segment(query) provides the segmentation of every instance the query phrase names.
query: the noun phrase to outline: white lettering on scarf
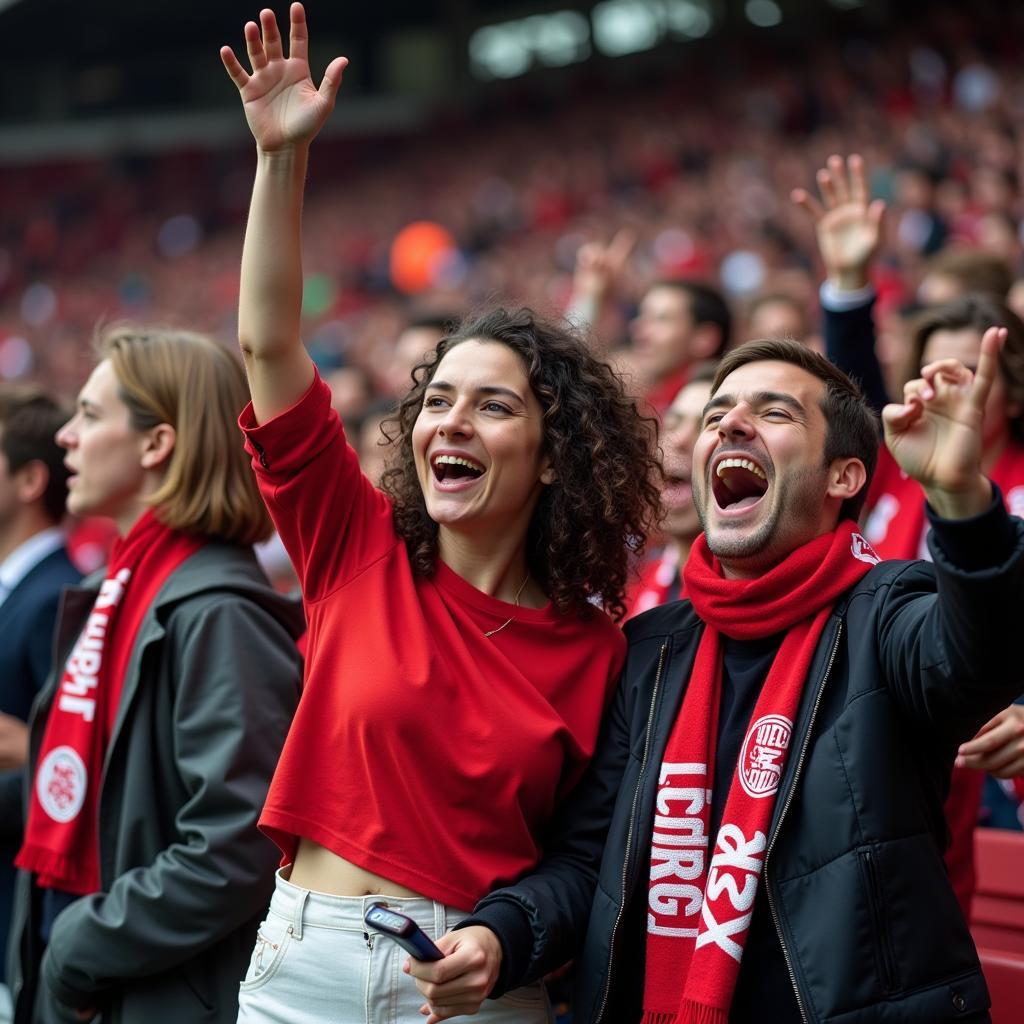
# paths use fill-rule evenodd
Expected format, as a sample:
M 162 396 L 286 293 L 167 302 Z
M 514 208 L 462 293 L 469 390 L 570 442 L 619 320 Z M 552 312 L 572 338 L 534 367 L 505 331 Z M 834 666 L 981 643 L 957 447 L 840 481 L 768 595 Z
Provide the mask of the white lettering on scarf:
M 92 723 L 95 717 L 96 700 L 93 695 L 97 687 L 107 633 L 113 611 L 118 606 L 132 571 L 126 568 L 121 570 L 113 577 L 103 581 L 92 611 L 67 663 L 67 667 L 58 702 L 58 709 L 68 713 L 81 715 L 86 723 Z
M 708 843 L 700 813 L 710 801 L 711 793 L 707 786 L 707 765 L 702 763 L 676 763 L 664 762 L 660 770 L 651 852 L 648 934 L 691 938 L 697 935 L 703 894 L 699 886 L 695 884 L 704 874 Z
M 722 825 L 719 831 L 708 877 L 706 897 L 702 910 L 703 929 L 696 938 L 696 949 L 712 943 L 739 963 L 744 947 L 730 936 L 743 934 L 749 926 L 764 859 L 760 856 L 766 848 L 766 835 L 758 830 L 749 841 L 738 826 L 729 823 Z M 727 895 L 732 908 L 737 914 L 722 914 L 718 901 L 723 894 Z M 721 920 L 716 919 L 716 912 L 720 915 Z M 727 905 L 721 908 L 729 910 Z

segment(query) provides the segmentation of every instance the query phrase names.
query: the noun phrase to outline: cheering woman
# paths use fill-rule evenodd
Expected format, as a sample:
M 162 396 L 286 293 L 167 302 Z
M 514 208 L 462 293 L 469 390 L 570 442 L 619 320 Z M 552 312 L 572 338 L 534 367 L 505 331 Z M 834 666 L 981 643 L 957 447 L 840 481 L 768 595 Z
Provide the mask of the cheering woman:
M 301 669 L 294 642 L 302 627 L 301 611 L 272 591 L 250 547 L 272 531 L 232 422 L 247 398 L 243 371 L 234 356 L 207 338 L 182 332 L 115 329 L 102 341 L 102 359 L 80 392 L 76 413 L 57 435 L 70 470 L 68 508 L 74 514 L 111 517 L 120 531 L 107 568 L 66 594 L 56 634 L 59 666 L 37 700 L 31 727 L 28 809 L 12 936 L 14 1020 L 42 1024 L 101 1016 L 104 1024 L 227 1024 L 237 1017 L 237 988 L 269 896 L 275 851 L 255 824 L 298 697 Z
M 318 90 L 309 77 L 305 12 L 293 3 L 287 58 L 272 11 L 244 28 L 251 73 L 224 47 L 221 58 L 238 89 L 257 145 L 257 169 L 243 254 L 239 328 L 253 403 L 241 417 L 259 486 L 300 575 L 309 625 L 306 684 L 260 823 L 283 850 L 285 864 L 241 990 L 240 1021 L 293 1023 L 420 1020 L 421 1003 L 399 947 L 363 927 L 364 912 L 377 901 L 411 915 L 457 965 L 460 932 L 448 932 L 491 888 L 516 877 L 539 858 L 545 827 L 591 757 L 603 709 L 624 657 L 624 639 L 605 610 L 621 615 L 629 545 L 637 547 L 657 509 L 651 433 L 611 372 L 573 336 L 523 311 L 493 311 L 456 330 L 415 372 L 415 386 L 400 405 L 394 439 L 395 458 L 379 492 L 364 476 L 299 335 L 301 295 L 300 214 L 308 148 L 332 107 L 346 61 L 332 61 Z M 485 1020 L 520 1024 L 551 1019 L 545 994 L 536 985 L 487 1004 Z

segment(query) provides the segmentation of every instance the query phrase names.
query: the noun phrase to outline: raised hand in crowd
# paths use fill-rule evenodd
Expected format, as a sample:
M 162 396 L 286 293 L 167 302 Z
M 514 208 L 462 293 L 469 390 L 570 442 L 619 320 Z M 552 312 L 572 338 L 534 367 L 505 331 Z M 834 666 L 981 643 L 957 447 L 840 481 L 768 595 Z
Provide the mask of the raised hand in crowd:
M 885 210 L 885 201 L 870 199 L 864 159 L 856 154 L 851 154 L 845 163 L 839 154 L 828 157 L 827 166 L 818 170 L 816 178 L 822 197 L 821 202 L 801 187 L 790 192 L 792 200 L 809 213 L 815 224 L 819 249 L 830 284 L 839 291 L 857 291 L 869 283 L 869 268 L 880 246 L 882 222 Z
M 567 312 L 570 319 L 584 327 L 596 328 L 600 326 L 609 298 L 621 283 L 629 260 L 637 241 L 636 235 L 631 229 L 623 228 L 614 235 L 610 242 L 592 241 L 583 244 L 577 249 L 572 291 Z
M 955 359 L 943 359 L 922 368 L 921 377 L 910 381 L 904 387 L 904 402 L 887 405 L 882 413 L 886 444 L 903 471 L 921 484 L 931 505 L 940 516 L 950 519 L 968 518 L 986 510 L 992 501 L 992 485 L 981 469 L 983 449 L 982 425 L 986 401 L 998 371 L 998 354 L 1007 334 L 1006 328 L 991 327 L 983 336 L 977 369 L 974 374 Z
M 248 123 L 259 148 L 267 153 L 295 146 L 307 145 L 317 134 L 333 108 L 347 60 L 343 57 L 335 58 L 328 66 L 319 87 L 314 84 L 308 62 L 308 37 L 304 8 L 299 2 L 290 6 L 289 54 L 285 57 L 282 39 L 273 10 L 261 10 L 259 25 L 251 21 L 245 24 L 244 37 L 252 73 L 247 73 L 229 46 L 221 47 L 220 55 L 226 70 L 239 91 Z
M 329 63 L 319 88 L 313 83 L 307 58 L 308 36 L 304 9 L 301 3 L 291 4 L 289 54 L 284 56 L 282 39 L 272 10 L 261 10 L 259 24 L 247 22 L 244 35 L 252 73 L 246 72 L 229 46 L 221 48 L 221 58 L 242 99 L 244 112 L 257 145 L 257 168 L 242 257 L 239 311 L 239 336 L 257 420 L 262 423 L 293 405 L 309 388 L 314 376 L 313 365 L 300 340 L 302 286 L 301 208 L 309 145 L 333 108 L 347 59 L 339 56 Z
M 577 250 L 573 283 L 573 292 L 576 297 L 589 298 L 596 302 L 602 301 L 620 280 L 630 256 L 636 246 L 637 238 L 632 230 L 625 228 L 618 231 L 609 243 L 594 241 L 585 243 Z

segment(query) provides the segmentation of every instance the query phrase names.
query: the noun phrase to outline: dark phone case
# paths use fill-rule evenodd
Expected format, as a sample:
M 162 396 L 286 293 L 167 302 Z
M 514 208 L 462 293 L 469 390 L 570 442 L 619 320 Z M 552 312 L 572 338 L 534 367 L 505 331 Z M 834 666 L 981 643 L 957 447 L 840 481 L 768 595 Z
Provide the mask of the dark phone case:
M 416 959 L 430 962 L 443 959 L 444 955 L 411 918 L 385 907 L 387 913 L 403 920 L 402 931 L 397 931 L 371 919 L 372 912 L 376 908 L 371 907 L 365 916 L 364 921 L 367 926 L 398 943 L 403 949 Z

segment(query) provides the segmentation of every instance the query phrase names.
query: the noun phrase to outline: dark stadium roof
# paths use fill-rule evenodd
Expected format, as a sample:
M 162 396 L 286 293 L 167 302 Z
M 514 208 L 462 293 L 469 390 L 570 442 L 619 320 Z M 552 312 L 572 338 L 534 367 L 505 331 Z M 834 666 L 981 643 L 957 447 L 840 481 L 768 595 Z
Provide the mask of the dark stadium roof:
M 165 53 L 178 47 L 188 50 L 209 46 L 213 40 L 231 44 L 240 41 L 242 24 L 258 14 L 260 4 L 235 0 L 91 0 L 84 4 L 63 0 L 16 0 L 8 7 L 0 0 L 0 58 L 24 57 L 32 52 L 67 55 L 73 59 L 110 59 L 129 46 L 137 56 L 141 51 Z M 309 0 L 306 11 L 314 31 L 345 37 L 367 37 L 397 26 L 436 25 L 459 20 L 478 21 L 489 12 L 516 14 L 549 6 L 542 2 L 522 3 L 506 0 Z M 288 3 L 268 4 L 286 21 Z M 581 6 L 570 1 L 564 7 Z

